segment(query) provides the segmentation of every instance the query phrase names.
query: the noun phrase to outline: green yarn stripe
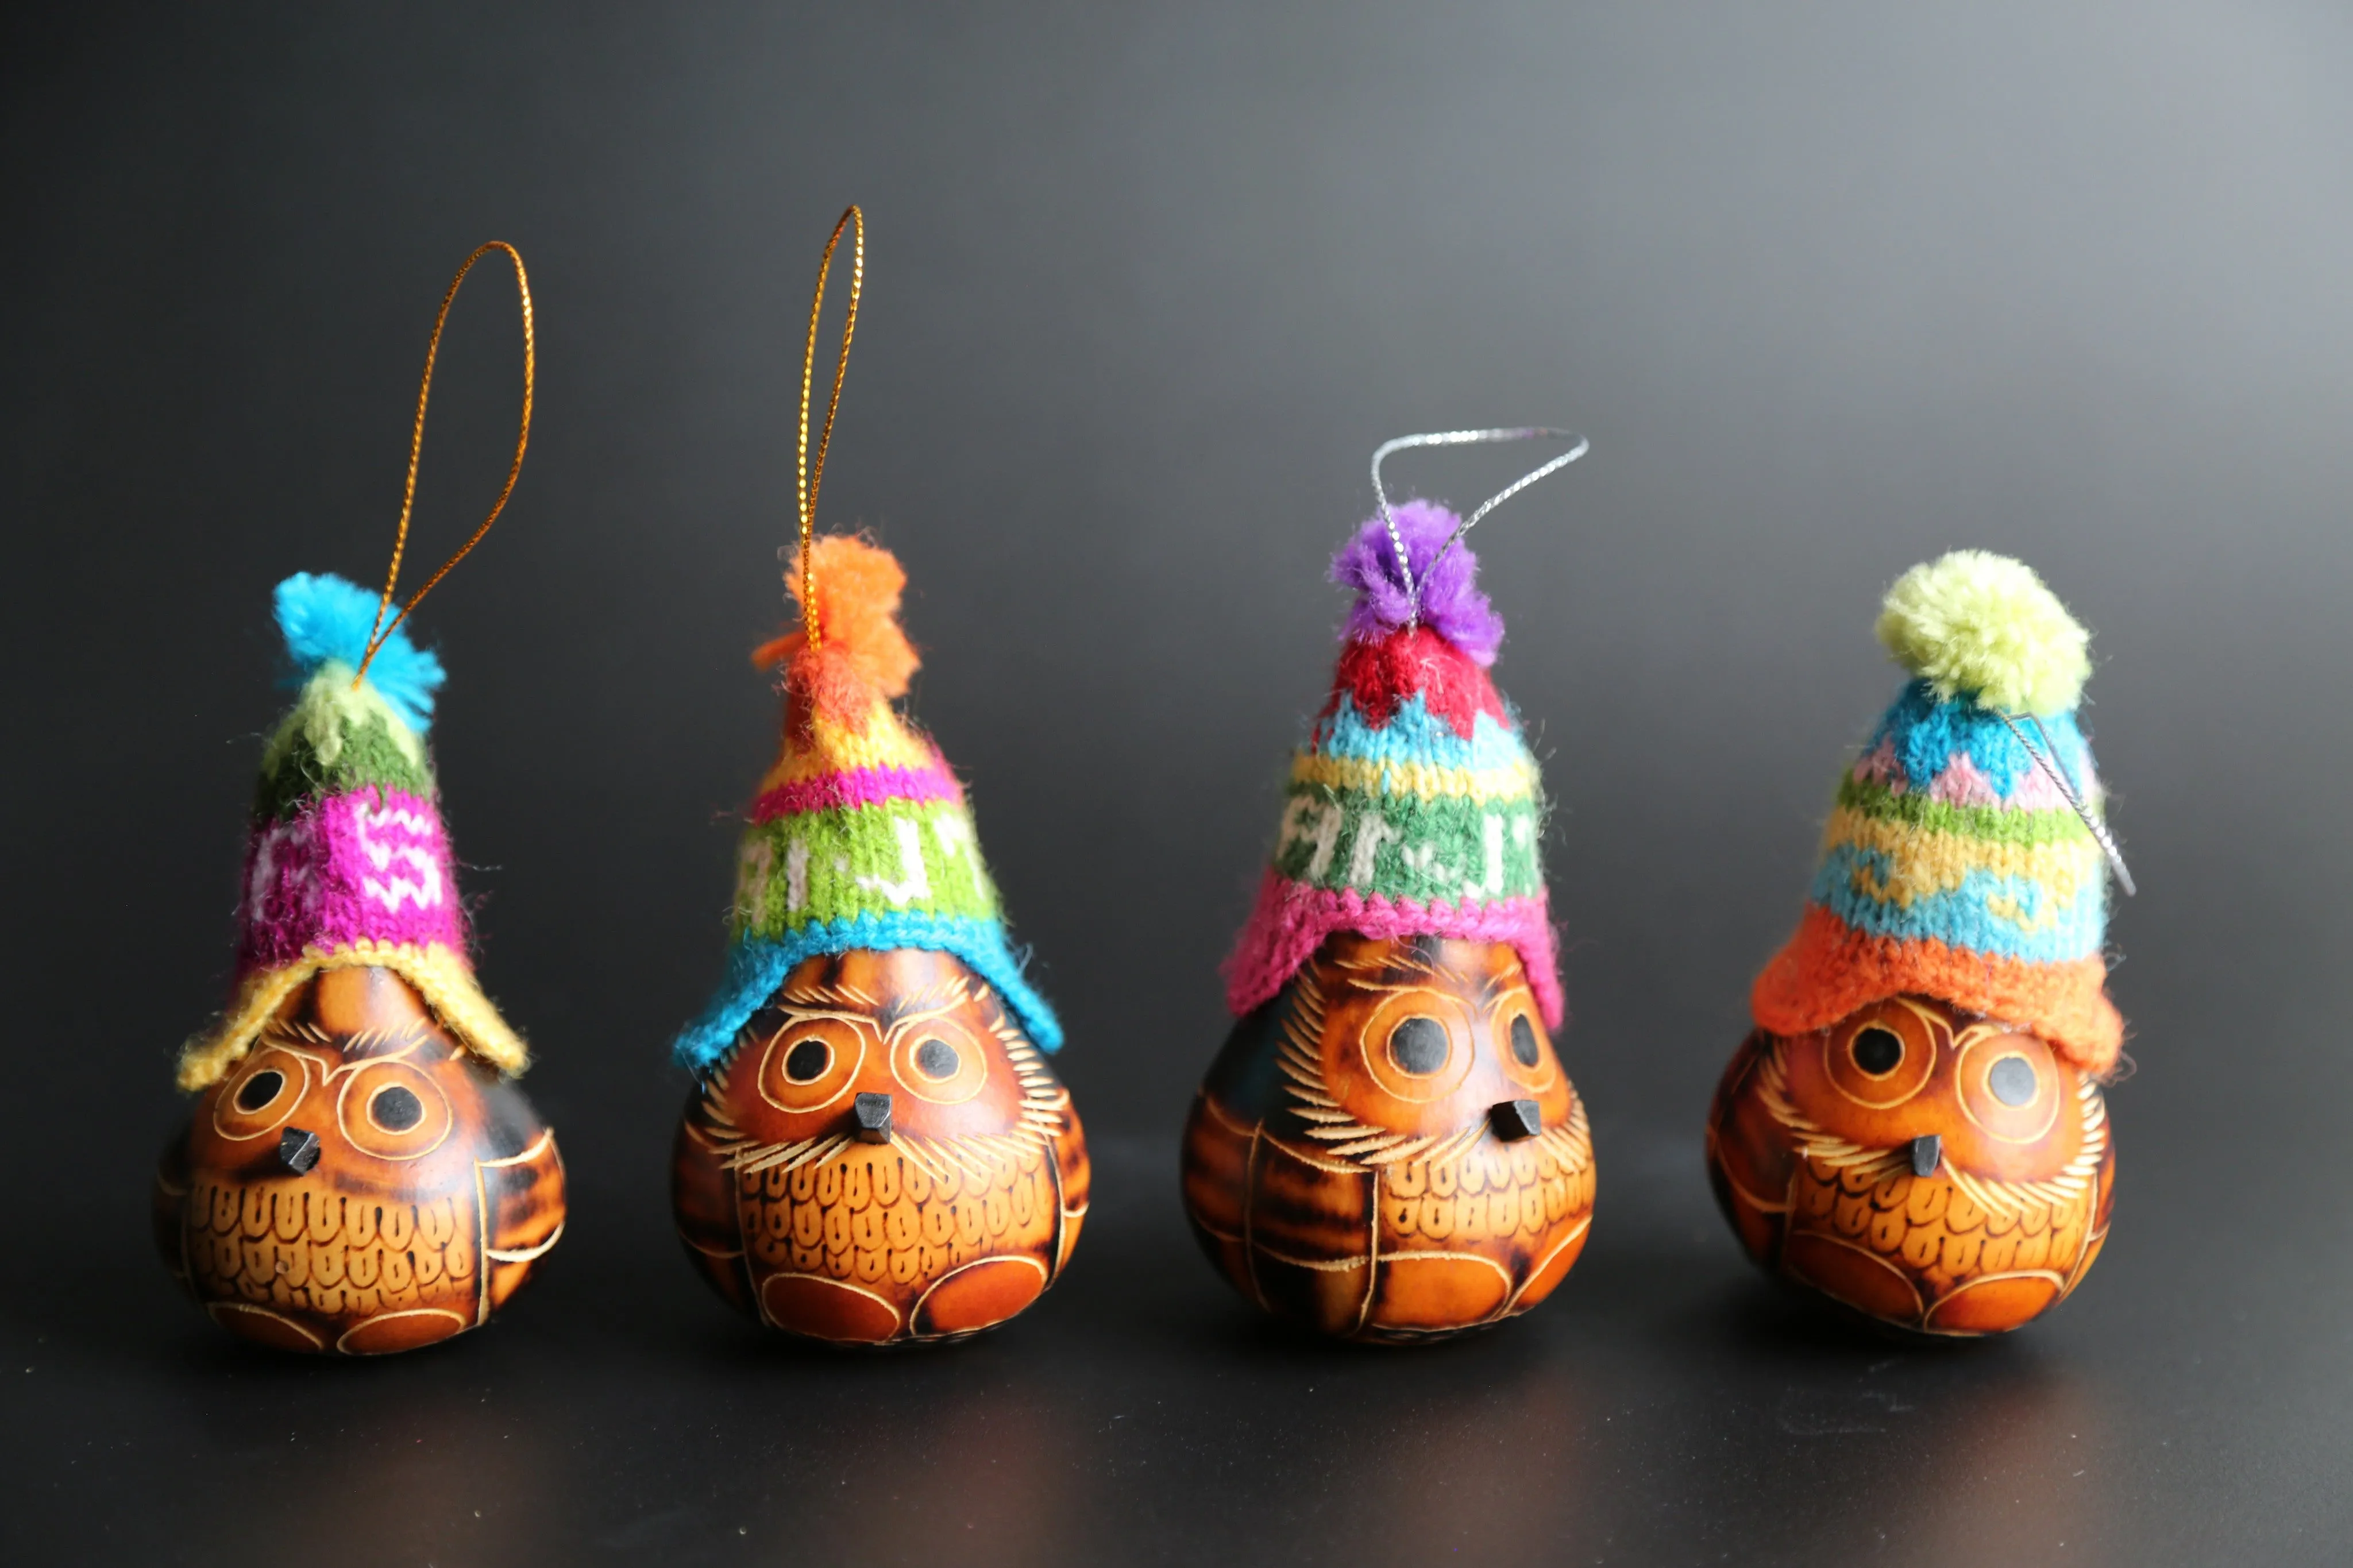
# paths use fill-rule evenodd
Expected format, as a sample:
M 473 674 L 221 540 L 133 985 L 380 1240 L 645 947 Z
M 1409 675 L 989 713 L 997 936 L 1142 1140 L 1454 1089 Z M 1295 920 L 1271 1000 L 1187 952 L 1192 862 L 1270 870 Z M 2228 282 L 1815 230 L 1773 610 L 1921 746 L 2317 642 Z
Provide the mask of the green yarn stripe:
M 1465 797 L 1369 793 L 1296 782 L 1290 787 L 1272 868 L 1284 879 L 1311 887 L 1354 890 L 1366 897 L 1409 898 L 1420 902 L 1531 897 L 1543 890 L 1540 802 L 1477 801 Z
M 1838 805 L 1880 820 L 1896 822 L 1925 830 L 1941 831 L 1982 840 L 2028 845 L 2065 843 L 2088 840 L 2090 837 L 2079 817 L 2069 808 L 2032 810 L 1957 805 L 1933 799 L 1924 792 L 1896 794 L 1877 781 L 1855 781 L 1851 775 L 1842 780 L 1837 797 Z
M 908 802 L 793 814 L 751 826 L 742 839 L 737 902 L 730 921 L 734 936 L 779 938 L 811 922 L 915 912 L 983 920 L 998 919 L 997 893 L 980 858 L 968 810 L 958 801 Z
M 411 757 L 382 717 L 371 714 L 360 722 L 339 725 L 332 748 L 323 747 L 300 728 L 280 739 L 258 780 L 253 809 L 256 819 L 273 823 L 294 816 L 320 799 L 369 786 L 400 791 L 428 800 L 436 795 L 436 783 L 429 763 Z

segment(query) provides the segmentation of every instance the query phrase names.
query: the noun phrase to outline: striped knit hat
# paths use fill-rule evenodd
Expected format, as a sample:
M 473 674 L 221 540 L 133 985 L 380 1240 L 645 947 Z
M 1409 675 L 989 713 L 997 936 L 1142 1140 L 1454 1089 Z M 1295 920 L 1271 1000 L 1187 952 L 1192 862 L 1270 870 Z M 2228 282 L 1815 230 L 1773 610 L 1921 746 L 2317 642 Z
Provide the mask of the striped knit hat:
M 1760 1026 L 1788 1036 L 1818 1030 L 1867 1004 L 1902 992 L 1923 994 L 2031 1030 L 2073 1064 L 2096 1076 L 2115 1066 L 2124 1023 L 2105 992 L 2105 851 L 2067 795 L 2097 818 L 2104 795 L 2074 711 L 2089 667 L 2086 632 L 2023 563 L 1980 552 L 1957 552 L 1906 573 L 1889 592 L 1877 633 L 1912 676 L 1841 783 L 1810 899 L 1795 936 L 1755 981 L 1751 1007 Z M 2064 773 L 2063 790 L 2042 759 Z
M 185 1047 L 177 1070 L 181 1088 L 196 1091 L 216 1082 L 244 1054 L 282 1002 L 320 970 L 365 965 L 391 970 L 411 984 L 457 1041 L 507 1074 L 524 1069 L 527 1051 L 475 983 L 425 732 L 444 672 L 438 659 L 396 627 L 356 683 L 378 613 L 379 596 L 336 576 L 300 574 L 278 584 L 274 611 L 301 681 L 301 695 L 266 746 L 253 809 L 239 912 L 241 930 L 233 1003 L 217 1026 Z
M 1461 522 L 1450 510 L 1417 500 L 1393 509 L 1419 596 L 1408 588 L 1383 520 L 1369 520 L 1333 562 L 1332 580 L 1356 590 L 1330 697 L 1293 759 L 1278 840 L 1254 909 L 1226 966 L 1229 1007 L 1240 1016 L 1270 1001 L 1332 932 L 1351 931 L 1377 938 L 1423 935 L 1511 942 L 1518 951 L 1547 1026 L 1559 1027 L 1564 1009 L 1539 846 L 1545 808 L 1539 773 L 1515 718 L 1487 676 L 1503 637 L 1503 623 L 1475 585 L 1476 560 L 1466 547 L 1444 550 Z
M 675 1041 L 680 1063 L 697 1070 L 717 1058 L 798 963 L 815 954 L 915 948 L 952 952 L 995 989 L 1032 1040 L 1049 1052 L 1060 1047 L 1062 1031 L 1050 1005 L 1028 983 L 1007 938 L 995 888 L 983 864 L 963 789 L 931 741 L 904 721 L 892 706 L 920 662 L 896 621 L 905 573 L 890 552 L 853 536 L 830 535 L 813 542 L 817 645 L 799 630 L 758 649 L 758 662 L 785 664 L 786 714 L 780 757 L 761 784 L 742 846 L 729 971 L 712 1004 Z M 801 574 L 786 574 L 797 605 L 805 590 Z

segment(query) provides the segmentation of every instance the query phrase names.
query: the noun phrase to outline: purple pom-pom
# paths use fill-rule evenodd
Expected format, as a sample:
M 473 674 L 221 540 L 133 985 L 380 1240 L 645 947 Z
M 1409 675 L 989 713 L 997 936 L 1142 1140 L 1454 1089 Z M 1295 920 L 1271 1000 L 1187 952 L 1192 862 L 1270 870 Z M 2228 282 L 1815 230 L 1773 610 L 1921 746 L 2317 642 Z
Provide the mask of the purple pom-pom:
M 1431 563 L 1460 525 L 1460 517 L 1440 504 L 1417 500 L 1396 504 L 1392 510 L 1419 595 L 1417 607 L 1400 576 L 1395 546 L 1380 517 L 1369 519 L 1334 559 L 1330 579 L 1357 593 L 1343 633 L 1345 639 L 1374 640 L 1416 619 L 1438 632 L 1482 667 L 1493 664 L 1504 636 L 1504 622 L 1476 584 L 1477 559 L 1465 545 L 1458 544 L 1432 569 Z

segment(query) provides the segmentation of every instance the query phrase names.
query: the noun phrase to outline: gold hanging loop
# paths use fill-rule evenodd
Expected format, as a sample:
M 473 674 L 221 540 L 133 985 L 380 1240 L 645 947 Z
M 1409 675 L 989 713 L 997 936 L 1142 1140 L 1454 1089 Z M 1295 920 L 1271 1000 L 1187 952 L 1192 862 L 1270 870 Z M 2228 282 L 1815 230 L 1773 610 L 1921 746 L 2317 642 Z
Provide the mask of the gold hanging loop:
M 818 491 L 842 387 L 862 290 L 864 232 L 861 209 L 854 204 L 849 206 L 836 224 L 823 254 L 806 338 L 797 455 L 797 484 L 800 555 L 802 618 L 809 648 L 820 646 L 821 635 L 814 595 L 813 529 Z M 815 348 L 831 262 L 845 228 L 853 229 L 852 274 L 840 347 L 814 466 L 808 457 L 808 429 Z
M 355 688 L 379 650 L 429 592 L 475 547 L 501 514 L 517 482 L 530 433 L 535 372 L 533 310 L 524 262 L 513 247 L 499 240 L 480 245 L 459 268 L 445 293 L 433 329 L 419 392 L 403 500 L 391 561 L 367 649 L 353 679 Z M 385 617 L 391 605 L 402 565 L 412 511 L 428 399 L 438 346 L 448 315 L 460 286 L 476 262 L 493 249 L 504 253 L 513 264 L 520 296 L 523 344 L 523 388 L 518 439 L 508 474 L 499 496 L 480 527 L 385 625 Z

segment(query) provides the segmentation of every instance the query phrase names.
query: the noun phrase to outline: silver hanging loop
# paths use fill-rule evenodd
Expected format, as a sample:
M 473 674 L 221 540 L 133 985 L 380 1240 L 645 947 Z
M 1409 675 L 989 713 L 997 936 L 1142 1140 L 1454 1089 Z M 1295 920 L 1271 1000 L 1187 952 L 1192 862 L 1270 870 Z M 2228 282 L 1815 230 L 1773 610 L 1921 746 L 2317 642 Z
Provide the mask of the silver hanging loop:
M 2094 816 L 2057 762 L 2057 749 L 2039 717 L 2029 715 L 2029 721 L 2043 744 L 2040 752 L 2028 739 L 2023 727 L 2013 715 L 1993 709 L 2022 747 L 2044 772 L 2103 850 L 2120 887 L 2127 897 L 2135 896 L 2137 891 L 2116 841 L 2103 821 Z
M 1407 547 L 1398 528 L 1381 477 L 1382 462 L 1391 454 L 1407 448 L 1499 443 L 1545 437 L 1574 442 L 1572 448 L 1522 477 L 1481 504 L 1461 522 L 1432 559 L 1425 581 L 1470 529 L 1500 504 L 1525 489 L 1588 454 L 1591 443 L 1586 438 L 1569 431 L 1547 427 L 1514 427 L 1430 433 L 1402 437 L 1383 443 L 1374 453 L 1370 464 L 1372 482 L 1382 519 L 1393 546 L 1401 580 L 1414 610 L 1412 620 L 1418 620 L 1420 586 L 1412 576 Z

